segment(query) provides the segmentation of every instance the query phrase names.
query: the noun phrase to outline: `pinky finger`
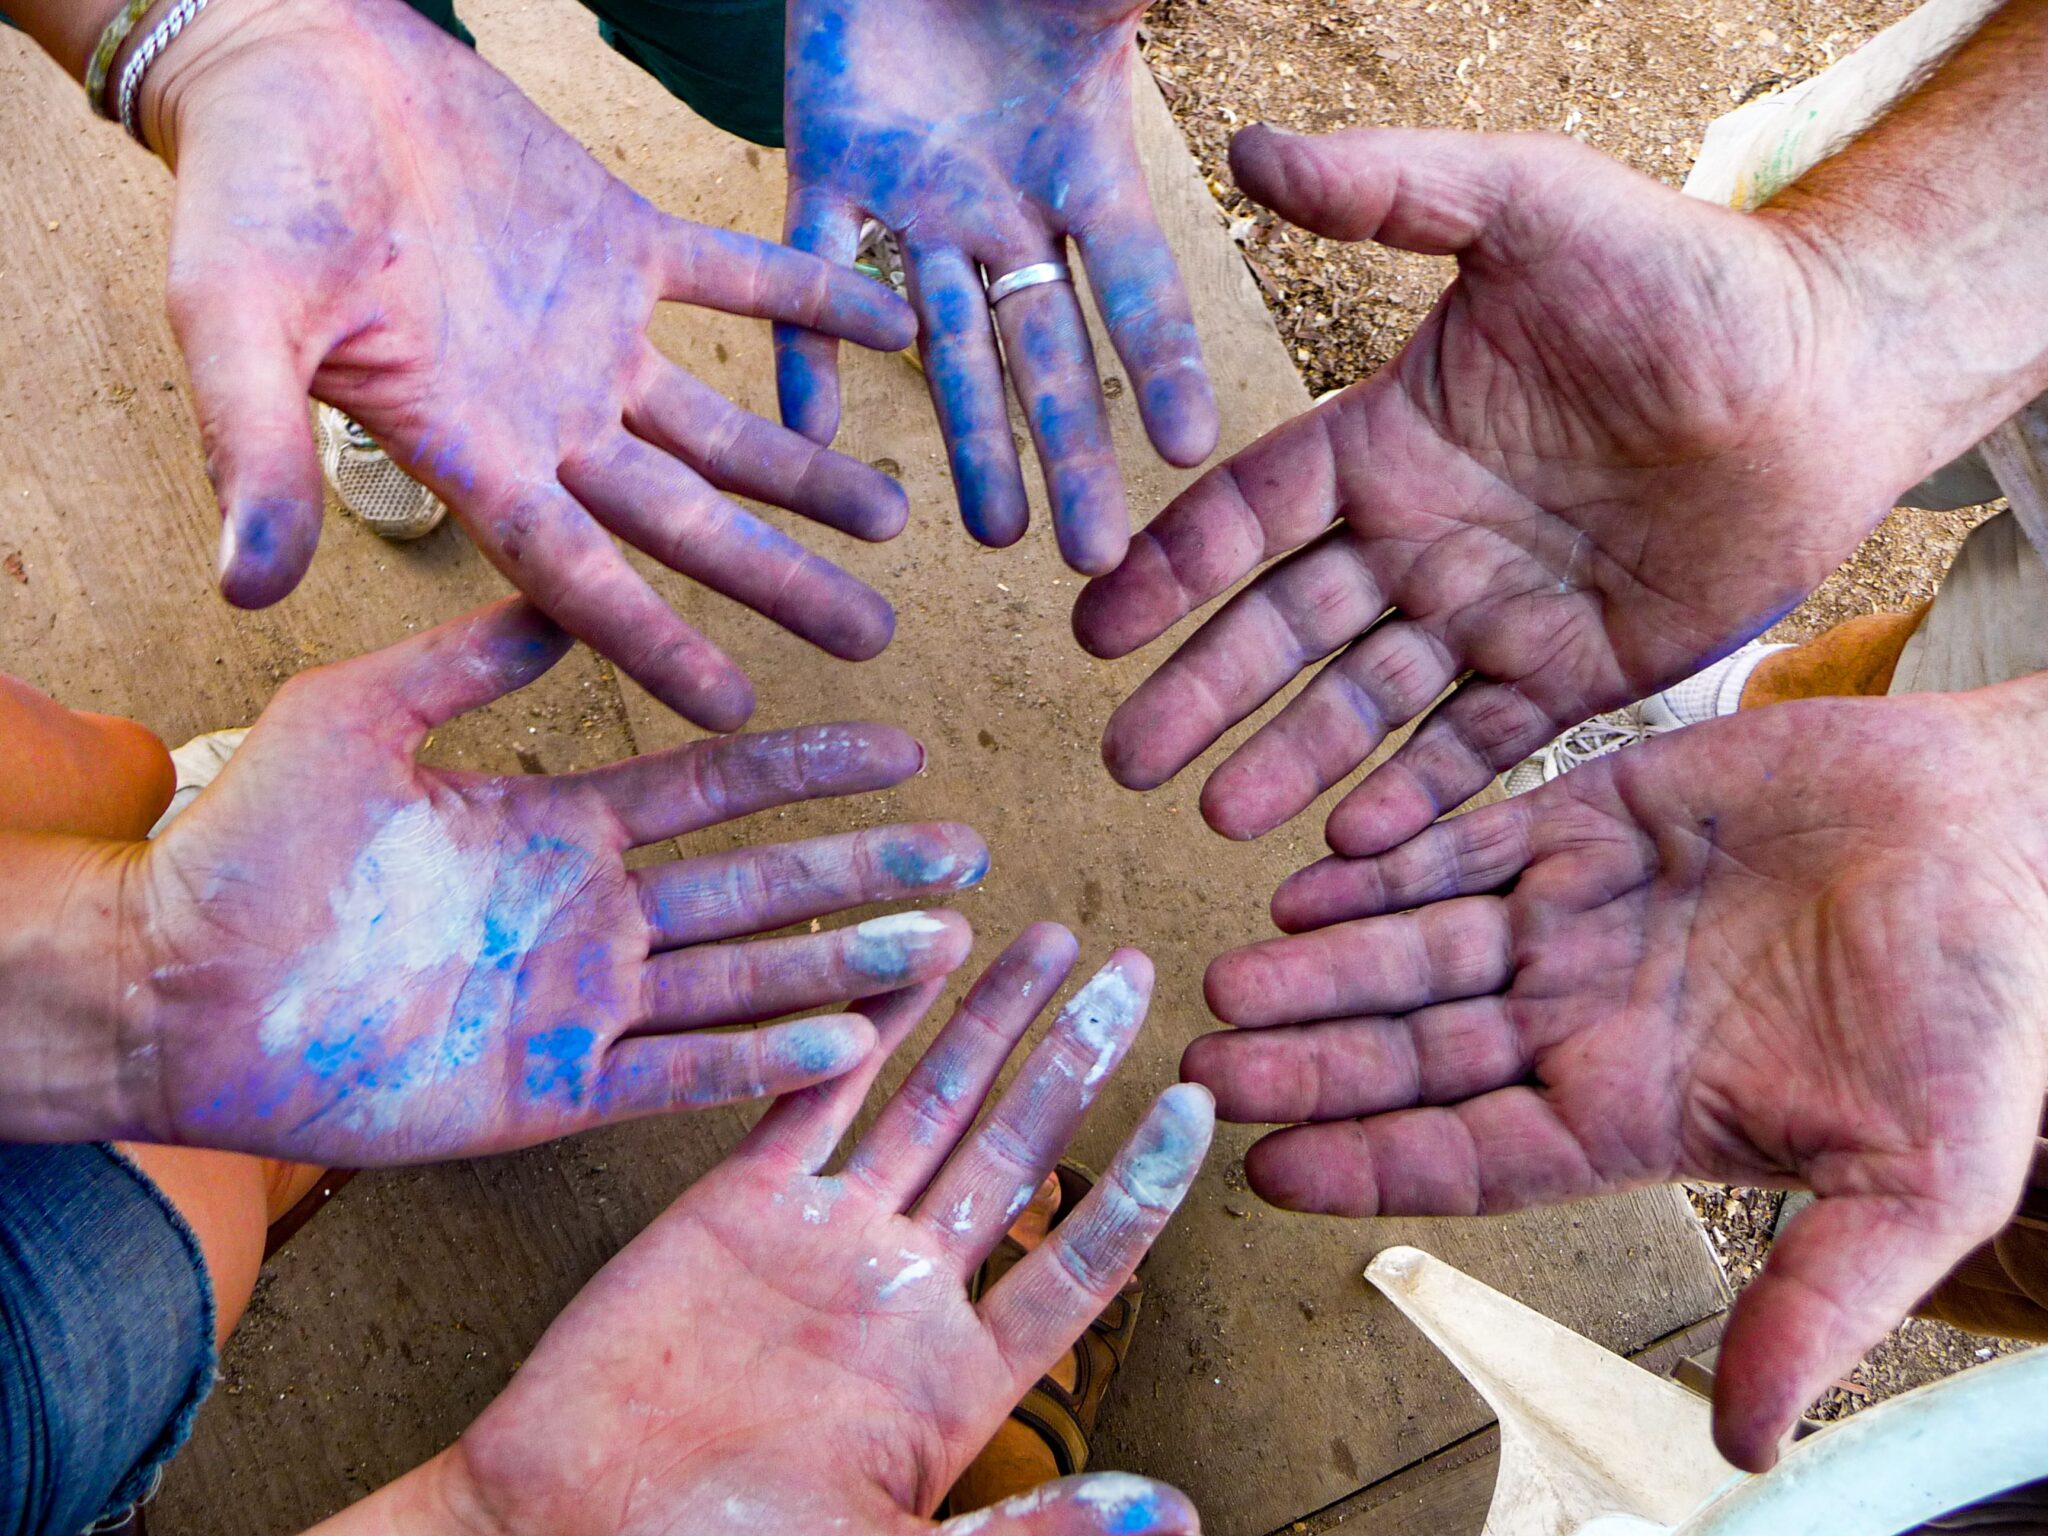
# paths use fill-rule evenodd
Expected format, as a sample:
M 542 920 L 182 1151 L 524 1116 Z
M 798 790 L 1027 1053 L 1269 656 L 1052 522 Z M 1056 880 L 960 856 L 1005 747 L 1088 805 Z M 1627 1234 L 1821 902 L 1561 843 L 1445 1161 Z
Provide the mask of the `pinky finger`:
M 868 1019 L 856 1014 L 803 1020 L 758 1030 L 637 1037 L 621 1040 L 606 1054 L 593 1095 L 594 1123 L 604 1123 L 685 1109 L 698 1109 L 787 1094 L 840 1077 L 877 1055 L 877 1032 Z M 529 1070 L 529 1080 L 546 1069 L 544 1063 Z
M 1004 1359 L 1017 1371 L 1012 1395 L 1020 1395 L 1068 1349 L 1129 1278 L 1185 1196 L 1206 1156 L 1215 1125 L 1214 1100 L 1204 1087 L 1182 1083 L 1163 1092 L 1102 1179 L 1068 1218 L 995 1286 L 979 1309 Z
M 1190 1500 L 1175 1488 L 1130 1474 L 1113 1472 L 1080 1475 L 1048 1483 L 992 1507 L 961 1516 L 938 1527 L 936 1536 L 1200 1536 L 1200 1520 Z

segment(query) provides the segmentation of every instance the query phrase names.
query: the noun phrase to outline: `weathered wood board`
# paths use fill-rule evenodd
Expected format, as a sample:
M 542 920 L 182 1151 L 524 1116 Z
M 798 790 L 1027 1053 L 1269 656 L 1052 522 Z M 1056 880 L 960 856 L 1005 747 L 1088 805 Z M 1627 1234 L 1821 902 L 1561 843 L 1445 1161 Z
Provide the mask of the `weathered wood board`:
M 135 714 L 171 739 L 252 716 L 278 680 L 305 665 L 375 646 L 503 590 L 453 527 L 410 549 L 392 549 L 337 516 L 302 592 L 264 615 L 235 615 L 210 594 L 215 521 L 160 299 L 168 179 L 82 110 L 70 86 L 13 37 L 0 38 L 0 448 L 0 555 L 20 552 L 26 582 L 0 577 L 0 664 L 78 704 Z M 845 451 L 896 464 L 913 500 L 912 530 L 878 549 L 810 529 L 805 536 L 898 601 L 899 639 L 877 663 L 840 664 L 664 572 L 658 585 L 756 676 L 762 726 L 862 715 L 906 725 L 931 747 L 931 770 L 895 794 L 787 812 L 700 841 L 707 847 L 923 816 L 974 822 L 996 853 L 989 884 L 960 903 L 990 950 L 1035 917 L 1069 922 L 1094 961 L 1119 942 L 1148 948 L 1163 980 L 1151 1027 L 1077 1149 L 1097 1165 L 1202 1029 L 1201 966 L 1219 949 L 1267 934 L 1265 899 L 1281 876 L 1319 854 L 1320 811 L 1256 846 L 1227 844 L 1200 824 L 1194 778 L 1141 799 L 1110 784 L 1096 754 L 1103 721 L 1166 646 L 1116 666 L 1091 662 L 1069 640 L 1066 615 L 1077 588 L 1041 523 L 1018 549 L 982 552 L 960 533 L 920 376 L 902 359 L 850 356 Z M 1370 1254 L 1393 1242 L 1417 1242 L 1614 1348 L 1632 1351 L 1718 1312 L 1726 1300 L 1717 1270 L 1680 1196 L 1669 1190 L 1496 1222 L 1334 1223 L 1270 1212 L 1244 1191 L 1237 1161 L 1251 1135 L 1229 1130 L 1156 1260 L 1141 1339 L 1103 1435 L 1101 1462 L 1173 1479 L 1195 1495 L 1215 1536 L 1256 1536 L 1343 1499 L 1479 1431 L 1486 1415 L 1434 1353 L 1359 1277 Z M 748 1117 L 735 1112 L 638 1125 L 506 1159 L 359 1178 L 280 1258 L 228 1355 L 224 1382 L 151 1518 L 158 1536 L 232 1536 L 293 1530 L 411 1465 L 461 1430 L 588 1273 L 737 1137 Z M 565 0 L 490 0 L 464 9 L 486 52 L 622 175 L 673 212 L 771 235 L 780 227 L 781 160 L 707 129 L 599 43 L 588 17 Z M 1162 213 L 1194 293 L 1233 449 L 1305 406 L 1304 390 L 1163 106 L 1146 85 L 1140 118 Z M 435 752 L 498 768 L 569 768 L 685 739 L 689 730 L 580 652 L 540 686 L 437 738 Z M 655 332 L 665 350 L 746 405 L 773 411 L 766 329 L 701 311 L 673 311 Z M 1151 458 L 1127 392 L 1111 404 L 1139 518 L 1189 479 Z

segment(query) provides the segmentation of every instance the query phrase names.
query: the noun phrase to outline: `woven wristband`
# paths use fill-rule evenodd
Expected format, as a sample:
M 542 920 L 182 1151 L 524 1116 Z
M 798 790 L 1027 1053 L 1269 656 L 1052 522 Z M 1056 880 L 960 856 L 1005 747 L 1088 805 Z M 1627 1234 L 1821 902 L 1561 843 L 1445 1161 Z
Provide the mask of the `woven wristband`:
M 124 0 L 122 7 L 107 24 L 89 63 L 84 85 L 92 110 L 102 118 L 113 119 L 115 115 L 106 101 L 106 83 L 113 61 L 133 29 L 153 4 L 155 0 Z
M 146 148 L 150 147 L 143 136 L 136 114 L 140 86 L 150 67 L 198 14 L 205 9 L 209 0 L 179 0 L 136 49 L 121 72 L 116 93 L 118 119 L 131 136 Z

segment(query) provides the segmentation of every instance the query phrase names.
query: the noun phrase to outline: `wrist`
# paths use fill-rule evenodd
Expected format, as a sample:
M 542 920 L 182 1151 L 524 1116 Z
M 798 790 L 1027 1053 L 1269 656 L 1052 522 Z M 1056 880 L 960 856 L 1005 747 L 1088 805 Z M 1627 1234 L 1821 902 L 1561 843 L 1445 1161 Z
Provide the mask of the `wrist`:
M 2009 250 L 2002 240 L 1971 248 L 1968 228 L 1950 230 L 1954 238 L 1931 243 L 1846 188 L 1794 189 L 1753 216 L 1775 235 L 1818 307 L 1830 314 L 1828 349 L 1815 363 L 1843 396 L 1838 414 L 1845 442 L 1882 463 L 1901 492 L 1970 448 L 2048 387 L 2048 306 L 2013 300 L 2040 279 L 2041 253 Z
M 305 1536 L 506 1536 L 506 1528 L 489 1515 L 470 1478 L 459 1446 L 449 1448 L 414 1470 L 320 1524 Z
M 1867 343 L 1852 364 L 1868 370 L 1881 410 L 1860 435 L 1899 430 L 1912 433 L 1922 474 L 1978 442 L 2048 385 L 2048 172 L 2048 99 L 2038 86 L 2042 61 L 2048 57 L 2048 0 L 2005 0 L 1965 43 L 1885 116 L 1770 202 L 1758 216 L 1805 256 L 1811 271 L 1838 284 L 1863 318 Z
M 135 107 L 136 124 L 144 142 L 175 172 L 181 121 L 196 99 L 203 99 L 202 85 L 211 70 L 236 53 L 290 28 L 283 0 L 210 0 L 205 9 L 190 21 L 149 68 L 142 79 Z M 117 61 L 116 73 L 165 8 L 160 6 L 146 18 Z
M 56 1141 L 152 1137 L 151 1107 L 161 1103 L 160 1062 L 152 1031 L 146 925 L 139 917 L 140 864 L 147 845 L 38 834 L 0 834 L 0 1135 L 0 1139 Z

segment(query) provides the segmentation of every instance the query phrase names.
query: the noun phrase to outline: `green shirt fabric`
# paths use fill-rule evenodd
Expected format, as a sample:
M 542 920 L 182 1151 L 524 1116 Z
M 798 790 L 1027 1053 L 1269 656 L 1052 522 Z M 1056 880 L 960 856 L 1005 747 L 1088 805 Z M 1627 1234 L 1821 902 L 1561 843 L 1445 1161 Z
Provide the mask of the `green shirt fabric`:
M 614 49 L 649 72 L 679 99 L 716 126 L 759 145 L 783 146 L 783 58 L 784 0 L 584 0 L 599 19 L 601 35 Z M 414 9 L 468 45 L 475 43 L 455 12 L 453 0 L 408 0 Z

